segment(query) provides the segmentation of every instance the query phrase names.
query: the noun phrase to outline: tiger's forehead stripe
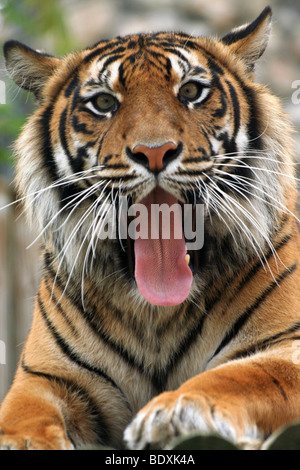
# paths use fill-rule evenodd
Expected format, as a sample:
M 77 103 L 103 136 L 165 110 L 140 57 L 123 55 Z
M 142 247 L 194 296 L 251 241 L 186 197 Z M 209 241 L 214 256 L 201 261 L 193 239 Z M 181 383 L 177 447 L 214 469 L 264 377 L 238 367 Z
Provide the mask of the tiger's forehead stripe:
M 118 77 L 119 73 L 120 59 L 117 57 L 112 57 L 108 65 L 103 65 L 101 60 L 95 62 L 89 70 L 88 80 L 83 84 L 82 88 L 85 97 L 93 96 L 96 92 L 105 91 L 114 91 L 113 85 Z M 121 95 L 118 94 L 118 98 L 121 99 Z
M 193 77 L 200 76 L 207 73 L 206 69 L 199 62 L 199 58 L 195 55 L 193 51 L 188 50 L 185 45 L 176 43 L 174 44 L 167 41 L 154 41 L 153 36 L 148 36 L 146 40 L 130 41 L 127 47 L 121 46 L 105 52 L 97 60 L 91 70 L 91 74 L 93 78 L 89 79 L 89 85 L 96 85 L 95 78 L 96 74 L 93 70 L 97 70 L 98 76 L 98 84 L 105 84 L 110 90 L 114 89 L 112 85 L 117 78 L 122 85 L 126 88 L 126 82 L 132 74 L 138 68 L 143 68 L 147 65 L 152 67 L 162 73 L 167 81 L 170 81 L 172 69 L 177 75 L 179 80 L 183 80 L 186 77 Z M 142 61 L 139 60 L 143 55 L 146 60 Z
M 188 37 L 180 34 L 156 33 L 158 34 L 148 35 L 144 34 L 133 36 L 135 35 L 122 38 L 117 38 L 110 41 L 102 42 L 96 45 L 96 49 L 86 55 L 83 61 L 85 65 L 96 58 L 102 62 L 106 57 L 106 60 L 103 64 L 103 68 L 107 67 L 111 61 L 113 61 L 117 58 L 124 58 L 127 60 L 131 60 L 134 56 L 138 55 L 144 51 L 156 58 L 159 57 L 163 58 L 162 50 L 176 54 L 184 64 L 185 61 L 189 66 L 189 61 L 190 49 L 185 42 L 182 41 L 181 36 Z M 194 44 L 193 49 L 197 48 L 197 43 L 193 41 Z

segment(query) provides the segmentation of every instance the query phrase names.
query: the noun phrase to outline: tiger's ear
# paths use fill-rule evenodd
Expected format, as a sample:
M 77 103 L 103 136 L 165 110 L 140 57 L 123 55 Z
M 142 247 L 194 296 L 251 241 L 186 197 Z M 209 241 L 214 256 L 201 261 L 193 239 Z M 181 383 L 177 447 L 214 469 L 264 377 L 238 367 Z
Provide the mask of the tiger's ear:
M 266 49 L 269 39 L 271 31 L 272 10 L 268 5 L 262 12 L 253 22 L 236 28 L 222 38 L 222 42 L 230 47 L 231 51 L 245 62 L 247 68 L 250 73 L 254 71 L 255 62 L 259 59 Z
M 7 71 L 16 84 L 20 87 L 34 93 L 38 99 L 42 90 L 46 82 L 59 66 L 61 60 L 52 56 L 37 51 L 17 41 L 12 40 L 5 43 L 3 48 Z

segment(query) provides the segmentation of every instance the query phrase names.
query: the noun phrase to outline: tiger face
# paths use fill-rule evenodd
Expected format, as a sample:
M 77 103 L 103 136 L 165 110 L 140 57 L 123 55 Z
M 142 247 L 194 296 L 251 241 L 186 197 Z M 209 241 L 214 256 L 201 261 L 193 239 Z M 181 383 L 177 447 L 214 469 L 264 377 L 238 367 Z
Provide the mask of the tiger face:
M 182 33 L 163 33 L 132 35 L 98 43 L 93 47 L 60 59 L 37 52 L 15 42 L 7 43 L 5 49 L 6 58 L 16 82 L 35 93 L 39 101 L 39 108 L 29 120 L 17 144 L 18 161 L 17 182 L 30 218 L 38 222 L 38 232 L 44 241 L 46 252 L 55 260 L 57 272 L 69 279 L 74 278 L 82 286 L 88 278 L 101 285 L 109 283 L 129 298 L 144 299 L 152 305 L 175 306 L 202 293 L 215 277 L 245 264 L 253 257 L 263 258 L 266 251 L 273 248 L 272 239 L 280 223 L 282 208 L 286 206 L 286 195 L 292 185 L 289 151 L 283 156 L 282 147 L 289 148 L 288 126 L 283 119 L 280 105 L 267 89 L 253 82 L 254 63 L 265 50 L 269 28 L 268 11 L 264 11 L 253 26 L 245 26 L 221 39 L 194 38 Z M 174 217 L 185 204 L 204 207 L 204 247 L 198 250 L 188 250 L 183 229 L 178 237 L 147 239 L 120 238 L 120 198 L 125 198 L 129 207 L 139 203 L 150 209 L 153 204 L 174 206 Z M 117 237 L 104 239 L 100 235 L 108 223 L 115 225 Z M 177 225 L 183 223 L 177 216 Z

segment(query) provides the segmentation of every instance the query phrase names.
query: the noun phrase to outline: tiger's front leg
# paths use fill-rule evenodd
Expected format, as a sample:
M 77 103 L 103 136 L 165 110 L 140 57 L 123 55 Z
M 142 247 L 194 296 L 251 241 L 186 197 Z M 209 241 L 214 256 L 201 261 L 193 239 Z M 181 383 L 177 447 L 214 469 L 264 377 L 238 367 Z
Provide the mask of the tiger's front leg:
M 258 449 L 266 436 L 288 422 L 296 419 L 300 414 L 300 399 L 295 393 L 299 386 L 299 372 L 296 366 L 287 361 L 270 356 L 260 356 L 256 358 L 236 361 L 213 370 L 207 371 L 185 382 L 178 390 L 162 393 L 146 405 L 137 415 L 125 432 L 125 441 L 130 449 L 158 449 L 162 448 L 175 437 L 196 432 L 204 434 L 216 433 L 244 449 Z
M 35 379 L 29 380 L 21 380 L 16 382 L 7 396 L 2 406 L 0 421 L 0 450 L 69 450 L 74 447 L 67 435 L 65 421 L 62 413 L 58 405 L 58 399 L 53 394 L 50 388 L 45 387 L 43 380 Z

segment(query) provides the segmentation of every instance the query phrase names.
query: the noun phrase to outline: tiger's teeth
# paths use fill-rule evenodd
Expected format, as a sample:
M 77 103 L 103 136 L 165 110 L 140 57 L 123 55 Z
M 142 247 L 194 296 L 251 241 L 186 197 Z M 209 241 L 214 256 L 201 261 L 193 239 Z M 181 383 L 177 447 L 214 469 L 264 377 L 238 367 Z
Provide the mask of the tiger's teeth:
M 188 265 L 189 265 L 190 261 L 190 256 L 188 253 L 185 257 L 185 260 Z

